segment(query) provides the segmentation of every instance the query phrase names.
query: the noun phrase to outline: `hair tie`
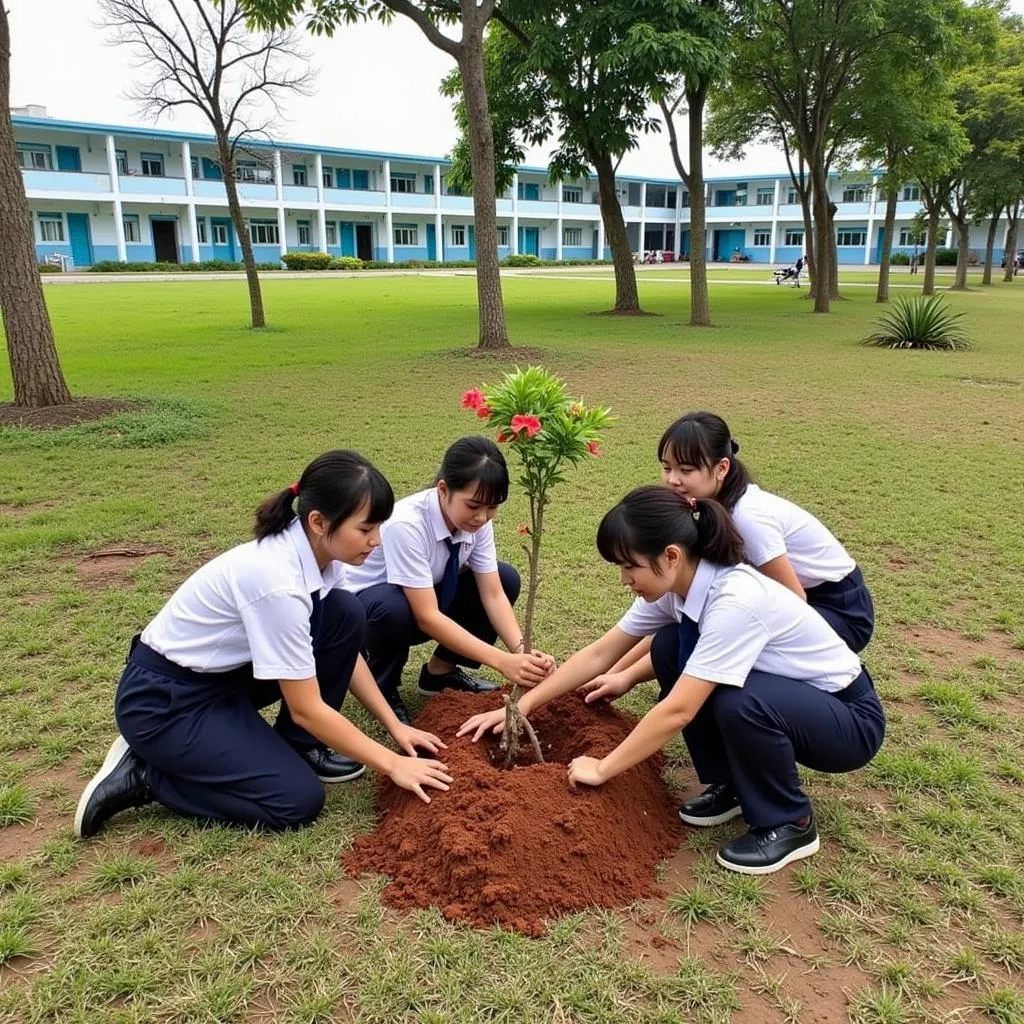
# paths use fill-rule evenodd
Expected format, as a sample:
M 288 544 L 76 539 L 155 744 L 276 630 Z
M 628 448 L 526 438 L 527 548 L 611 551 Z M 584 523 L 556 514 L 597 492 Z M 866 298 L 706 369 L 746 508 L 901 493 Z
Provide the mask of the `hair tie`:
M 738 442 L 734 439 L 730 439 L 730 444 L 731 452 L 733 455 L 737 454 L 740 450 L 740 446 Z
M 299 482 L 293 482 L 288 488 L 293 496 L 298 496 L 299 492 Z
M 700 521 L 700 511 L 698 507 L 696 499 L 691 496 L 684 497 L 688 510 L 696 523 Z

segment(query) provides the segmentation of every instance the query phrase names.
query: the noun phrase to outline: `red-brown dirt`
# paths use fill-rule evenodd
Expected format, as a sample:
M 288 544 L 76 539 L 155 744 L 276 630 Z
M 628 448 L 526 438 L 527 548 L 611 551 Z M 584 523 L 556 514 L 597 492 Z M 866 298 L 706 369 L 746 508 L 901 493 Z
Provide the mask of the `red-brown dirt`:
M 678 847 L 681 830 L 674 803 L 662 779 L 662 759 L 660 754 L 598 788 L 569 789 L 566 766 L 574 756 L 607 754 L 628 734 L 636 720 L 615 708 L 590 706 L 574 695 L 561 698 L 531 716 L 548 762 L 502 769 L 496 741 L 475 743 L 453 737 L 468 716 L 495 706 L 495 699 L 447 692 L 431 700 L 415 723 L 450 743 L 443 757 L 455 780 L 449 792 L 435 794 L 429 806 L 384 778 L 378 786 L 380 820 L 373 833 L 359 838 L 344 860 L 349 873 L 376 872 L 392 878 L 383 893 L 386 903 L 401 909 L 437 906 L 446 918 L 481 926 L 499 925 L 530 935 L 542 934 L 548 919 L 589 907 L 620 907 L 658 892 L 654 869 Z

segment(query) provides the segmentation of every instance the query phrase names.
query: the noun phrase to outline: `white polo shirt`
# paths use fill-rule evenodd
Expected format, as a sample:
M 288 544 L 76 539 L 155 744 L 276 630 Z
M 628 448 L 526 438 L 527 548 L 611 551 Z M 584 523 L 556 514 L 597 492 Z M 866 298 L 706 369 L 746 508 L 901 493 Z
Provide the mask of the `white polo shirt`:
M 802 586 L 806 589 L 822 583 L 841 580 L 856 568 L 856 563 L 835 536 L 813 515 L 792 502 L 763 490 L 751 483 L 732 509 L 733 520 L 745 543 L 747 558 L 754 566 L 760 566 L 782 555 L 787 556 Z
M 450 539 L 460 544 L 459 559 L 460 570 L 467 568 L 476 573 L 497 572 L 497 560 L 492 523 L 488 522 L 475 533 L 460 530 L 452 534 L 444 520 L 436 487 L 406 496 L 395 504 L 392 516 L 381 526 L 381 543 L 361 566 L 347 567 L 345 587 L 354 592 L 385 582 L 404 587 L 423 589 L 432 587 L 441 581 L 450 555 L 446 540 Z
M 227 672 L 252 662 L 255 679 L 303 679 L 316 675 L 310 627 L 313 591 L 323 593 L 343 585 L 344 565 L 334 560 L 321 572 L 301 524 L 297 517 L 284 532 L 237 546 L 202 566 L 180 586 L 141 635 L 142 642 L 179 666 L 205 673 Z
M 696 623 L 701 636 L 683 671 L 697 678 L 723 685 L 742 686 L 753 669 L 807 683 L 828 692 L 839 692 L 855 680 L 861 672 L 860 660 L 813 608 L 784 586 L 745 564 L 725 568 L 701 559 L 686 598 L 671 592 L 652 603 L 638 598 L 617 625 L 630 636 L 640 637 L 654 634 L 665 625 L 681 622 L 684 616 Z

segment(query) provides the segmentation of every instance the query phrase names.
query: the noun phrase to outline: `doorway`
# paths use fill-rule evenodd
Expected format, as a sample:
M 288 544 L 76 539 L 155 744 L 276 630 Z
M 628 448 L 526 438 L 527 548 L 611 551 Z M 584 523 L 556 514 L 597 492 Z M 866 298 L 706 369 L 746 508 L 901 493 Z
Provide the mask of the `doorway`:
M 179 263 L 179 257 L 176 233 L 176 221 L 172 219 L 151 219 L 151 228 L 153 239 L 155 258 L 156 262 Z
M 355 224 L 356 254 L 358 258 L 364 261 L 372 261 L 374 257 L 372 231 L 372 225 L 368 224 Z
M 81 213 L 67 213 L 69 240 L 71 246 L 73 263 L 75 267 L 91 266 L 93 262 L 93 256 L 89 216 Z

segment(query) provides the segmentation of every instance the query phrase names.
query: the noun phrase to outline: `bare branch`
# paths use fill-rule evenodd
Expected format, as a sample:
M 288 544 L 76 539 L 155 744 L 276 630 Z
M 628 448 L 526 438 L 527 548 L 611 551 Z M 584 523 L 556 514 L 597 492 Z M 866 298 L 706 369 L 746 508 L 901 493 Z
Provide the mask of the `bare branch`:
M 396 13 L 406 16 L 416 24 L 431 43 L 451 56 L 458 62 L 463 52 L 463 43 L 451 39 L 443 34 L 435 23 L 426 12 L 408 0 L 379 0 L 383 5 Z

